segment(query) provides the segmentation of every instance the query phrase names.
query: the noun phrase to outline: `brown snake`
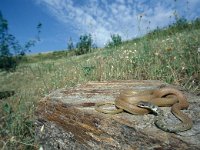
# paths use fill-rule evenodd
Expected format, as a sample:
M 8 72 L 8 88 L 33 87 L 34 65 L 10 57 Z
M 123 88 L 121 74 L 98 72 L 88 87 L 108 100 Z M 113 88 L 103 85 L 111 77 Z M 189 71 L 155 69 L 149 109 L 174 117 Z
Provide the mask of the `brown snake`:
M 116 97 L 115 104 L 117 107 L 127 111 L 128 112 L 132 114 L 138 114 L 140 115 L 147 114 L 151 111 L 150 110 L 138 107 L 137 104 L 141 101 L 147 101 L 153 103 L 154 105 L 161 106 L 171 106 L 178 101 L 176 97 L 172 95 L 164 98 L 160 98 L 162 97 L 157 95 L 160 94 L 160 90 L 149 90 L 138 92 L 136 92 L 132 90 L 125 90 L 124 92 L 123 90 L 117 98 Z
M 185 131 L 191 129 L 192 125 L 192 120 L 186 115 L 182 112 L 179 110 L 186 109 L 187 109 L 189 105 L 185 96 L 180 91 L 173 88 L 169 88 L 165 87 L 166 88 L 162 88 L 154 90 L 148 90 L 140 92 L 138 92 L 131 90 L 126 90 L 122 91 L 118 97 L 116 99 L 114 104 L 119 110 L 115 112 L 118 113 L 123 110 L 124 110 L 132 114 L 137 114 L 141 115 L 146 114 L 153 110 L 153 106 L 162 106 L 160 107 L 172 106 L 171 111 L 181 122 L 181 123 L 173 125 L 166 125 L 163 120 L 164 120 L 164 116 L 159 115 L 159 112 L 158 114 L 159 116 L 155 122 L 156 125 L 161 129 L 168 132 L 178 132 Z M 138 106 L 138 105 L 141 101 L 150 103 L 148 107 L 148 105 L 144 107 Z M 103 112 L 99 109 L 99 106 L 103 105 L 103 103 L 99 104 L 97 104 L 96 110 L 99 111 Z M 110 113 L 108 112 L 104 112 L 105 113 Z

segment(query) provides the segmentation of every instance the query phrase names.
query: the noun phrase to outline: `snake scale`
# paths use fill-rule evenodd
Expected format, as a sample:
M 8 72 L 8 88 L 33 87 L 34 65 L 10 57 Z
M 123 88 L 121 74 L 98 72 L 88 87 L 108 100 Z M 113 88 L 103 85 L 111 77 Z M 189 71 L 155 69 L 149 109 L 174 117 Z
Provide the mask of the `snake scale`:
M 187 109 L 189 105 L 185 96 L 182 92 L 176 89 L 167 87 L 165 87 L 160 89 L 141 91 L 142 92 L 137 92 L 133 90 L 126 90 L 122 91 L 116 99 L 114 103 L 114 104 L 118 109 L 119 110 L 113 112 L 111 111 L 106 111 L 106 112 L 99 108 L 99 106 L 101 106 L 105 104 L 106 103 L 100 103 L 96 105 L 96 110 L 105 113 L 114 113 L 112 114 L 118 113 L 124 110 L 132 114 L 136 114 L 141 115 L 148 114 L 149 112 L 153 112 L 158 116 L 156 117 L 155 118 L 155 123 L 157 127 L 165 131 L 170 132 L 180 132 L 188 130 L 192 128 L 192 120 L 185 114 L 180 110 L 185 109 Z M 171 111 L 175 117 L 177 117 L 181 122 L 182 123 L 170 125 L 166 123 L 165 125 L 163 111 L 157 106 L 166 107 L 172 106 Z

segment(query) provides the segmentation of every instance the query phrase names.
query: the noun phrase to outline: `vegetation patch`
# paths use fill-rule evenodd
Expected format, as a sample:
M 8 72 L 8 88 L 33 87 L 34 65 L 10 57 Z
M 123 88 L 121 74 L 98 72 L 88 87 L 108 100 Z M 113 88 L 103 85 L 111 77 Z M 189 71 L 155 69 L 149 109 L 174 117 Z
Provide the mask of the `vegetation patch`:
M 200 93 L 200 20 L 196 19 L 195 21 L 189 22 L 183 20 L 163 29 L 158 29 L 149 33 L 143 37 L 123 42 L 118 39 L 114 45 L 103 48 L 96 48 L 90 47 L 86 51 L 80 43 L 79 48 L 79 54 L 76 48 L 69 51 L 65 51 L 23 56 L 20 61 L 15 67 L 15 71 L 9 71 L 1 70 L 0 75 L 0 91 L 15 91 L 15 94 L 6 98 L 2 97 L 0 100 L 0 141 L 4 148 L 12 149 L 17 147 L 19 149 L 38 149 L 38 145 L 34 140 L 34 112 L 38 101 L 47 94 L 56 89 L 66 87 L 71 87 L 80 83 L 84 83 L 90 81 L 94 81 L 115 80 L 119 79 L 126 80 L 146 80 L 161 80 L 171 84 L 179 85 L 191 92 Z M 9 56 L 9 58 L 15 58 L 10 56 Z

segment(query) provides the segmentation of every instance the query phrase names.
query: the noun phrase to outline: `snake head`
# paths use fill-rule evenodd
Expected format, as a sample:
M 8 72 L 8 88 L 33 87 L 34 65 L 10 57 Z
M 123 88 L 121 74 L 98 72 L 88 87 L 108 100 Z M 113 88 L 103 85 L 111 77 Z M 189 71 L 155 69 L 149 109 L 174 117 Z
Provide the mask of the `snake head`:
M 151 105 L 151 103 L 149 102 L 141 101 L 136 105 L 139 107 L 144 108 L 148 108 L 148 110 Z
M 141 108 L 145 108 L 150 110 L 154 113 L 157 114 L 161 111 L 160 108 L 152 103 L 144 101 L 141 101 L 136 105 Z

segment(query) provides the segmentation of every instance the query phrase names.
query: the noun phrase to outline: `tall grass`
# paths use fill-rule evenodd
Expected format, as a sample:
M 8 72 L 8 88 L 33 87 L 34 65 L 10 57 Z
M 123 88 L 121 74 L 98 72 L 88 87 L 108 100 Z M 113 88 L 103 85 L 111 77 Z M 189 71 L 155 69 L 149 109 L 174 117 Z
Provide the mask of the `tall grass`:
M 51 58 L 54 55 L 57 59 L 49 59 L 47 54 L 42 54 L 34 56 L 28 56 L 27 61 L 20 64 L 15 72 L 5 73 L 7 72 L 0 72 L 0 90 L 15 90 L 15 95 L 6 99 L 1 99 L 0 102 L 0 136 L 0 148 L 10 149 L 14 148 L 23 149 L 37 148 L 37 143 L 34 143 L 34 111 L 38 101 L 47 94 L 56 89 L 66 87 L 71 87 L 79 83 L 83 83 L 90 81 L 114 80 L 119 79 L 125 80 L 130 79 L 137 79 L 141 80 L 145 79 L 154 80 L 161 80 L 165 82 L 182 86 L 192 92 L 200 92 L 200 54 L 199 50 L 200 46 L 200 25 L 196 25 L 191 27 L 190 30 L 171 27 L 171 28 L 163 30 L 158 30 L 138 39 L 127 41 L 116 47 L 107 48 L 103 49 L 99 49 L 95 52 L 79 56 L 73 56 L 65 55 L 65 57 L 59 56 L 59 52 L 51 54 Z

